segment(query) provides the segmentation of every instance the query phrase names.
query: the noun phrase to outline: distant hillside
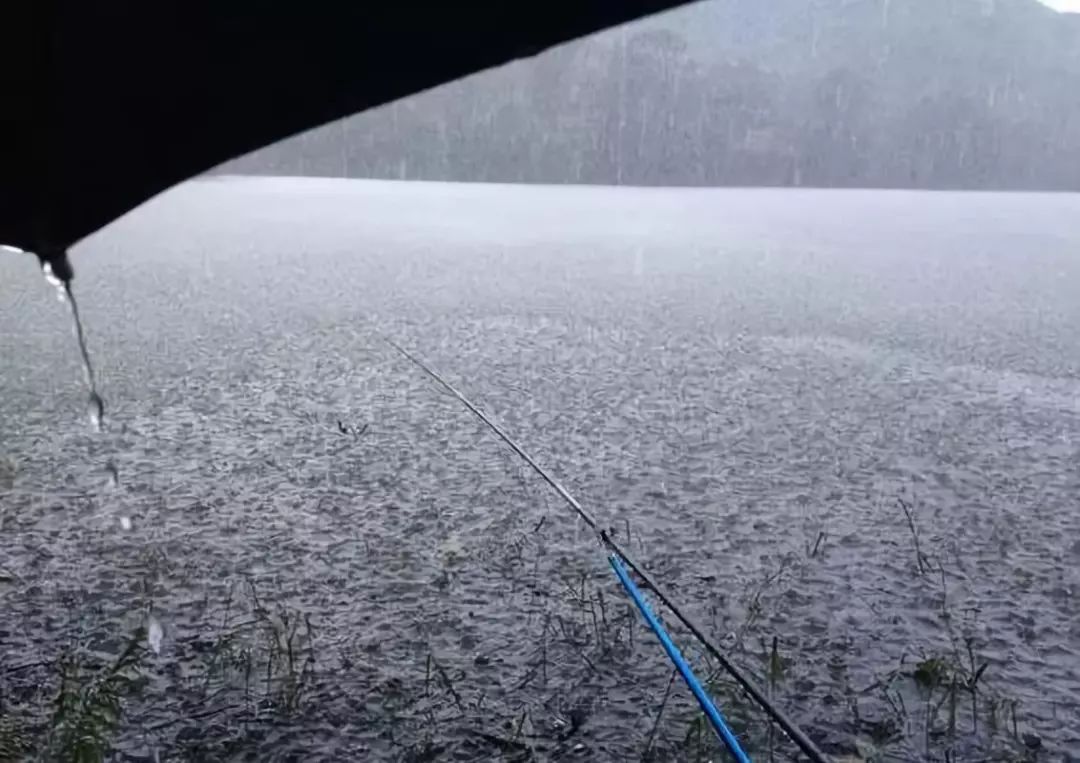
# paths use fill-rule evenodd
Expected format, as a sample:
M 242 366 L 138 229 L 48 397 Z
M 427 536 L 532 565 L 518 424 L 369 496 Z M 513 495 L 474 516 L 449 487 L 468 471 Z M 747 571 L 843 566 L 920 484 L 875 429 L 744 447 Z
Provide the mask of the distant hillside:
M 221 167 L 229 172 L 480 181 L 605 183 L 657 185 L 790 185 L 955 188 L 1080 189 L 1080 15 L 1059 15 L 1033 0 L 712 0 L 570 44 L 529 61 L 517 62 L 302 135 Z

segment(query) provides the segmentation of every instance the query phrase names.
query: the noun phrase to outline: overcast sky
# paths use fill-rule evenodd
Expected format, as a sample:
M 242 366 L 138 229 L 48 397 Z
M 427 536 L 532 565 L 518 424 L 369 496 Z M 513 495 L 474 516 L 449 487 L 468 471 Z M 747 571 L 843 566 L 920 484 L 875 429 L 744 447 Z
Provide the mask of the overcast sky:
M 1045 4 L 1060 11 L 1080 12 L 1080 0 L 1040 0 Z

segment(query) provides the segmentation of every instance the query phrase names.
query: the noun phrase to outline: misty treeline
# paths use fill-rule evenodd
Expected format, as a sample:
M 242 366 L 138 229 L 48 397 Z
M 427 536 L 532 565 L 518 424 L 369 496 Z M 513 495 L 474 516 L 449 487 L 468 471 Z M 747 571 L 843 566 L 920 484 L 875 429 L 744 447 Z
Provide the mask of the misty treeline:
M 1080 189 L 1080 16 L 1058 15 L 1033 0 L 712 0 L 597 35 L 312 131 L 224 166 L 221 171 L 384 178 L 623 184 L 875 186 L 890 187 Z

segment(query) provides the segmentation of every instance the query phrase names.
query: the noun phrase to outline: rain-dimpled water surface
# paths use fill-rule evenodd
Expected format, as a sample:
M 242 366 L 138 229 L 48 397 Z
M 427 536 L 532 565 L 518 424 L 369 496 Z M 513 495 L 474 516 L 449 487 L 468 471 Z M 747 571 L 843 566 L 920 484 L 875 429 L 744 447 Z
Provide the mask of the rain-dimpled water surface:
M 716 754 L 691 697 L 621 592 L 600 548 L 569 510 L 461 405 L 380 340 L 386 334 L 434 366 L 549 467 L 830 754 L 905 760 L 1031 755 L 1054 761 L 1080 750 L 1080 235 L 1080 196 L 885 192 L 556 188 L 227 177 L 184 184 L 94 236 L 74 250 L 75 286 L 107 415 L 101 433 L 89 426 L 81 364 L 69 317 L 29 255 L 0 255 L 0 728 L 25 757 L 53 752 L 65 737 L 53 700 L 70 687 L 101 687 L 121 658 L 123 718 L 103 732 L 115 760 L 338 759 L 567 760 L 708 759 Z M 786 760 L 796 754 L 680 628 L 671 629 L 752 751 Z

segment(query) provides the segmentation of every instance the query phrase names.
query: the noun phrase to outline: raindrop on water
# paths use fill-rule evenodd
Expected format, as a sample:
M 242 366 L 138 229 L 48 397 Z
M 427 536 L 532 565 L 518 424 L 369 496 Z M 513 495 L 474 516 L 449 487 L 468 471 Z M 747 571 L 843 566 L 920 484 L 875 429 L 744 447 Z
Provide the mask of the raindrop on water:
M 157 618 L 152 615 L 148 618 L 147 629 L 147 641 L 150 648 L 155 654 L 160 654 L 163 638 L 163 629 Z
M 118 470 L 115 464 L 112 460 L 109 460 L 105 467 L 109 480 L 109 486 L 114 488 L 118 486 L 119 482 L 119 477 Z

